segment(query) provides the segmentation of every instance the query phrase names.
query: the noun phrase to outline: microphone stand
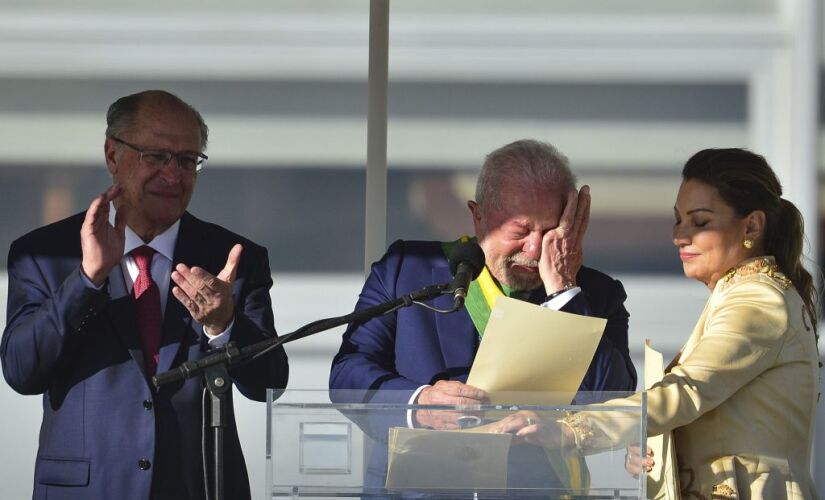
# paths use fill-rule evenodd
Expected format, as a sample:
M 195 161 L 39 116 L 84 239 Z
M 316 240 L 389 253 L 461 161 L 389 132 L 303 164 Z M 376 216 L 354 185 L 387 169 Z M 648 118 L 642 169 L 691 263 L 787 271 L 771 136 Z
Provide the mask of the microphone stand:
M 450 284 L 440 284 L 426 287 L 390 301 L 342 316 L 318 320 L 308 324 L 291 333 L 278 337 L 270 338 L 239 349 L 232 341 L 214 353 L 197 360 L 187 361 L 175 368 L 152 377 L 153 384 L 159 388 L 163 385 L 203 374 L 204 384 L 210 395 L 208 409 L 204 408 L 204 419 L 213 430 L 214 441 L 213 445 L 214 459 L 212 473 L 214 500 L 224 500 L 224 471 L 223 449 L 224 433 L 228 420 L 228 398 L 232 385 L 232 381 L 228 374 L 228 368 L 248 362 L 260 357 L 281 345 L 348 323 L 359 323 L 413 304 L 425 305 L 419 301 L 431 299 L 446 293 L 451 293 Z M 442 313 L 454 312 L 460 308 L 460 304 L 448 310 L 435 310 Z M 206 493 L 209 499 L 208 486 Z

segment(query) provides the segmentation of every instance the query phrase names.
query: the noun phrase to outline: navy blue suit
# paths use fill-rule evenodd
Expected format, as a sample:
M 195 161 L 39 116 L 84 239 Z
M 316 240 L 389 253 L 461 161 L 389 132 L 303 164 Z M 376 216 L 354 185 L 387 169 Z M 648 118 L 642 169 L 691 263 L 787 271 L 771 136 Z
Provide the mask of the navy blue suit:
M 359 399 L 371 402 L 407 403 L 416 388 L 442 380 L 466 381 L 480 342 L 479 334 L 465 309 L 449 314 L 441 314 L 413 305 L 359 324 L 350 324 L 344 334 L 341 347 L 333 362 L 329 384 L 331 398 L 336 401 Z M 582 291 L 563 307 L 562 311 L 608 319 L 607 325 L 590 366 L 580 386 L 580 391 L 635 391 L 637 379 L 628 351 L 628 313 L 623 304 L 626 296 L 621 283 L 600 272 L 583 267 L 576 277 Z M 357 310 L 371 307 L 433 284 L 451 282 L 452 276 L 440 242 L 395 241 L 381 260 L 374 264 L 356 305 Z M 383 488 L 387 469 L 387 429 L 396 426 L 407 426 L 406 411 L 385 411 L 367 415 L 346 413 L 372 440 L 364 480 L 366 486 Z M 555 491 L 563 483 L 554 475 L 543 449 L 529 445 L 514 446 L 508 457 L 508 488 L 538 488 Z M 442 309 L 451 309 L 453 299 L 450 294 L 434 299 L 433 306 Z M 528 298 L 538 305 L 545 300 L 544 289 L 539 289 Z
M 424 384 L 432 384 L 439 380 L 457 380 L 465 382 L 481 339 L 465 309 L 449 314 L 440 314 L 414 305 L 360 324 L 351 324 L 344 333 L 341 347 L 333 362 L 329 385 L 331 389 L 391 390 L 384 395 L 405 404 L 414 390 Z M 638 380 L 628 350 L 628 313 L 623 304 L 626 296 L 621 283 L 598 271 L 583 266 L 576 277 L 582 290 L 561 309 L 566 312 L 608 319 L 607 325 L 590 366 L 580 386 L 580 391 L 634 391 Z M 451 282 L 452 277 L 440 242 L 398 241 L 391 245 L 384 257 L 374 265 L 360 295 L 356 308 L 360 310 L 395 298 L 432 284 Z M 434 301 L 434 306 L 445 309 L 452 307 L 452 296 L 442 296 Z M 528 300 L 538 304 L 544 301 L 544 291 L 540 288 Z
M 33 499 L 203 499 L 201 381 L 199 377 L 153 389 L 145 373 L 134 305 L 124 281 L 120 265 L 113 269 L 102 292 L 87 287 L 80 272 L 81 254 L 79 232 L 84 217 L 82 213 L 27 234 L 13 243 L 9 253 L 8 319 L 0 352 L 6 381 L 21 394 L 43 394 L 43 416 L 35 474 Z M 182 217 L 173 261 L 201 267 L 216 275 L 223 267 L 232 245 L 240 242 L 244 248 L 232 290 L 236 308 L 231 340 L 242 347 L 275 335 L 269 290 L 272 284 L 266 249 L 215 225 L 201 221 L 187 213 Z M 164 317 L 158 373 L 209 354 L 209 348 L 200 326 L 169 292 Z M 230 371 L 233 381 L 247 398 L 264 401 L 266 387 L 285 387 L 289 375 L 286 355 L 282 348 L 261 359 Z M 232 417 L 225 435 L 225 478 L 227 498 L 250 499 L 247 471 Z

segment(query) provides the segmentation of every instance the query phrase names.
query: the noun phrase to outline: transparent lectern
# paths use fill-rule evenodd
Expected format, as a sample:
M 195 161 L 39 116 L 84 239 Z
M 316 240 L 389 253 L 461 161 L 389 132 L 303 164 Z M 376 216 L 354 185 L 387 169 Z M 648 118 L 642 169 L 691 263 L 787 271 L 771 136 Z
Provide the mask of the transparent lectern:
M 638 444 L 646 450 L 645 399 L 637 406 L 604 405 L 604 401 L 628 395 L 624 393 L 578 393 L 573 404 L 557 404 L 564 395 L 515 393 L 496 397 L 490 404 L 468 407 L 409 405 L 410 391 L 322 391 L 288 390 L 268 393 L 267 437 L 267 498 L 435 498 L 439 499 L 484 498 L 634 499 L 645 498 L 645 474 L 635 478 L 625 470 L 626 444 Z M 583 449 L 563 438 L 564 419 L 579 413 L 622 428 L 623 440 L 582 453 Z M 539 431 L 523 438 L 506 432 L 493 432 L 506 423 Z M 422 421 L 430 424 L 430 428 L 420 426 Z

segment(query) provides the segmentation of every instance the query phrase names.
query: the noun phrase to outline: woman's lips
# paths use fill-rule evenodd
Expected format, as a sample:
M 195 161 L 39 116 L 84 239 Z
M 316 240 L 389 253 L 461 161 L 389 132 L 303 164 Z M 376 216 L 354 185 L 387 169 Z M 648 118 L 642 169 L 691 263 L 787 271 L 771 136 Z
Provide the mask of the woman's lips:
M 680 259 L 684 262 L 687 262 L 693 259 L 699 255 L 700 254 L 685 252 L 679 252 Z

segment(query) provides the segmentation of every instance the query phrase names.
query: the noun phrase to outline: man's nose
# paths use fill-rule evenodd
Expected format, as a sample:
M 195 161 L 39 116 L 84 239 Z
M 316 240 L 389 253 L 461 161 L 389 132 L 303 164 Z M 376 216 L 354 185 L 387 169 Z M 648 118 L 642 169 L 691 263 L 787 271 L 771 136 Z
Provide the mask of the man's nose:
M 176 184 L 180 182 L 181 176 L 181 171 L 177 163 L 178 159 L 176 157 L 172 157 L 169 162 L 165 165 L 161 167 L 159 174 L 163 180 L 169 184 Z
M 522 252 L 529 258 L 535 260 L 539 260 L 541 255 L 542 245 L 542 237 L 541 233 L 536 232 L 530 234 L 526 239 L 522 249 Z

